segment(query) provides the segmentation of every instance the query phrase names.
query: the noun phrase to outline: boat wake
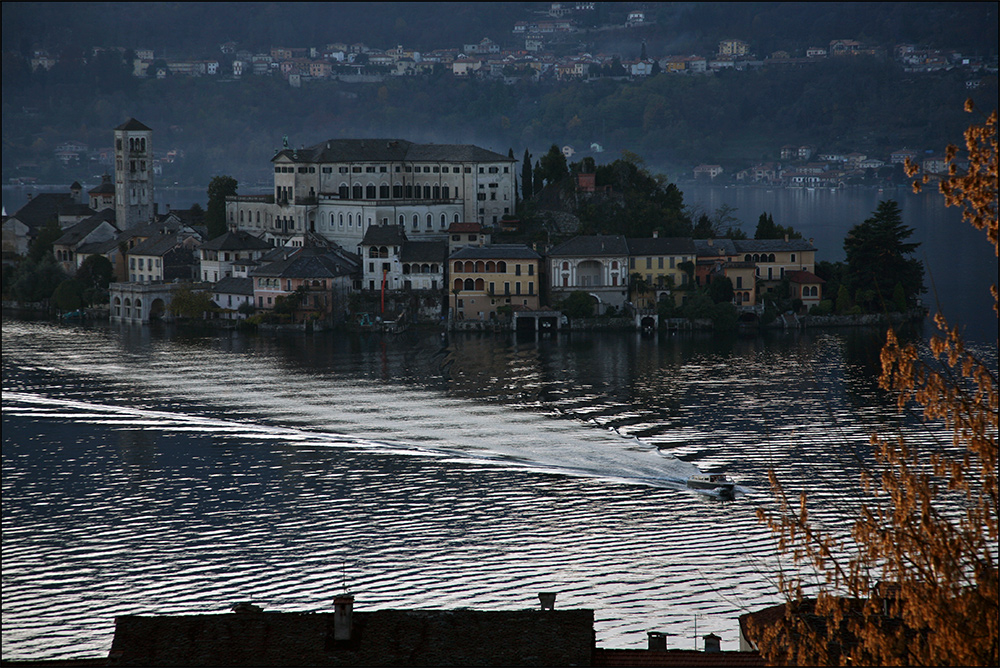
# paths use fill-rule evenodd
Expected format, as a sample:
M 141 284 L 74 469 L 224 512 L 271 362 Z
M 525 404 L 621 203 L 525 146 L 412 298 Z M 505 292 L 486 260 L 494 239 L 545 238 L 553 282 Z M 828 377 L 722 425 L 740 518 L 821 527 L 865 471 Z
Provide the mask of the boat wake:
M 286 426 L 173 411 L 104 404 L 16 391 L 3 392 L 3 414 L 38 419 L 56 419 L 103 424 L 122 430 L 152 430 L 170 432 L 200 432 L 238 444 L 280 441 L 302 447 L 341 448 L 364 451 L 379 455 L 424 457 L 470 465 L 480 465 L 602 480 L 614 484 L 640 485 L 698 492 L 713 497 L 712 490 L 686 490 L 686 479 L 701 472 L 697 467 L 636 438 L 621 435 L 614 429 L 595 430 L 578 423 L 550 420 L 541 415 L 519 412 L 507 413 L 502 420 L 463 420 L 459 415 L 452 424 L 434 417 L 431 424 L 401 419 L 394 433 L 366 434 L 360 438 L 357 433 L 373 430 L 361 422 L 339 425 L 345 430 L 336 432 L 307 426 Z

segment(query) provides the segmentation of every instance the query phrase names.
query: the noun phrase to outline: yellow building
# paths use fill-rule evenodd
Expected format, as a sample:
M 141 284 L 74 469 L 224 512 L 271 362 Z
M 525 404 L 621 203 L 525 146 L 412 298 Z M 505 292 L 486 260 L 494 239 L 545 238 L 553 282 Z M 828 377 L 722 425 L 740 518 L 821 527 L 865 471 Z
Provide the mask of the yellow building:
M 451 317 L 458 320 L 497 320 L 500 307 L 535 309 L 539 307 L 541 256 L 526 246 L 518 244 L 499 244 L 487 246 L 466 246 L 457 250 L 449 257 Z
M 689 238 L 660 238 L 656 236 L 650 238 L 629 238 L 627 242 L 629 257 L 629 275 L 632 286 L 632 300 L 640 309 L 654 306 L 659 299 L 670 296 L 676 300 L 679 296 L 674 289 L 693 282 L 697 252 L 693 240 Z M 636 282 L 642 290 L 635 290 Z

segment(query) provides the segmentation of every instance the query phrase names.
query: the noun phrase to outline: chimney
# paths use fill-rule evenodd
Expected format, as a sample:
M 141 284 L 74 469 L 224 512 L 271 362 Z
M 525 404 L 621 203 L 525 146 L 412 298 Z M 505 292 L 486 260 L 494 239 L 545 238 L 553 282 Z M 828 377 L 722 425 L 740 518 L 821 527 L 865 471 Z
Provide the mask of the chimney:
M 654 230 L 651 237 L 655 239 L 658 238 L 658 230 Z
M 666 634 L 662 632 L 650 631 L 647 632 L 648 640 L 648 649 L 652 651 L 667 651 L 667 641 Z
M 334 597 L 334 640 L 339 640 L 346 641 L 351 640 L 353 619 L 353 608 L 354 596 L 346 593 Z
M 543 610 L 553 610 L 557 593 L 553 592 L 544 592 L 538 594 L 542 611 Z
M 787 233 L 784 236 L 784 241 L 787 243 L 789 241 L 789 237 Z
M 720 644 L 721 638 L 713 633 L 703 636 L 705 643 L 705 653 L 717 653 L 721 652 L 721 646 Z

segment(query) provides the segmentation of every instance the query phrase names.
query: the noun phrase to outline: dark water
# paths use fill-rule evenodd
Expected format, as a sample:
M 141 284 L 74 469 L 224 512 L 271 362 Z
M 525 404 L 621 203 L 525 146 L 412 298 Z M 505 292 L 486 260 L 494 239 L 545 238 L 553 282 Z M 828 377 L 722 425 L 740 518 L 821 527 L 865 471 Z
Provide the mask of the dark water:
M 696 635 L 717 632 L 725 649 L 736 649 L 738 614 L 775 601 L 773 578 L 782 561 L 754 511 L 770 505 L 766 475 L 773 468 L 793 491 L 807 488 L 815 501 L 814 516 L 829 528 L 846 530 L 856 513 L 858 469 L 871 461 L 868 437 L 872 429 L 930 443 L 941 435 L 897 414 L 874 382 L 881 332 L 856 331 L 729 338 L 572 334 L 541 340 L 409 333 L 392 338 L 329 334 L 270 338 L 235 334 L 216 338 L 160 329 L 67 325 L 3 320 L 3 658 L 54 658 L 104 654 L 110 646 L 114 615 L 222 612 L 237 601 L 252 600 L 273 611 L 328 610 L 346 580 L 361 610 L 407 607 L 509 609 L 536 606 L 539 591 L 558 591 L 557 606 L 595 608 L 599 646 L 642 647 L 648 630 L 666 631 L 672 647 L 694 647 Z M 730 502 L 684 489 L 683 479 L 697 470 L 729 473 L 739 481 L 739 496 Z

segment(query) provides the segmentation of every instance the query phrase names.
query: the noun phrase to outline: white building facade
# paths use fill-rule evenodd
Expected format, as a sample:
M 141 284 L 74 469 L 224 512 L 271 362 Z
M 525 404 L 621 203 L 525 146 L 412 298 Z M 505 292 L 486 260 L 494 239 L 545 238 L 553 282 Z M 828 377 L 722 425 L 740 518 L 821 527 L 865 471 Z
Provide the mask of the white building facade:
M 484 225 L 498 224 L 504 215 L 513 214 L 515 207 L 516 160 L 472 145 L 417 144 L 397 139 L 331 140 L 308 148 L 280 150 L 273 158 L 274 188 L 268 195 L 235 196 L 227 199 L 227 219 L 230 229 L 243 230 L 281 246 L 289 237 L 310 231 L 357 253 L 368 228 L 377 225 L 402 225 L 409 239 L 447 239 L 449 225 L 458 222 L 477 222 Z

